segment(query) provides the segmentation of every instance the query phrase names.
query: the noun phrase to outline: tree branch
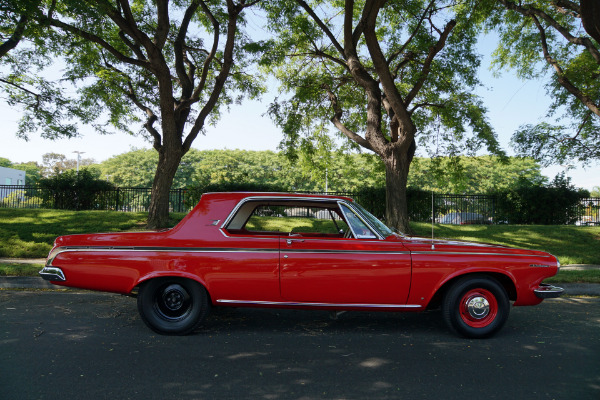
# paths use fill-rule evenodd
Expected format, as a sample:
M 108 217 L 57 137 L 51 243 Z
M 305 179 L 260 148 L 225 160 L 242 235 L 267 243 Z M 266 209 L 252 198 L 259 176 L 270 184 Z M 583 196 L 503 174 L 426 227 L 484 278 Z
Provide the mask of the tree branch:
M 105 49 L 120 61 L 126 63 L 142 67 L 149 70 L 151 67 L 150 63 L 145 60 L 140 60 L 126 56 L 101 38 L 95 35 L 74 26 L 52 18 L 42 17 L 43 20 L 52 26 L 56 27 L 81 37 L 99 45 Z
M 134 53 L 140 60 L 147 60 L 146 56 L 144 54 L 141 49 L 141 48 L 138 43 L 133 43 L 121 29 L 118 34 L 121 39 Z
M 364 34 L 368 50 L 382 85 L 386 101 L 389 102 L 389 106 L 393 111 L 396 118 L 403 132 L 412 138 L 416 130 L 411 118 L 406 109 L 406 104 L 395 85 L 394 78 L 391 73 L 387 61 L 379 44 L 376 33 L 376 22 L 379 10 L 385 1 L 368 1 L 365 5 L 365 13 L 367 13 L 366 26 L 364 30 Z M 398 135 L 395 133 L 390 137 L 398 139 Z
M 344 48 L 341 46 L 327 26 L 324 23 L 316 14 L 312 8 L 303 0 L 295 0 L 311 17 L 328 37 L 333 45 L 340 54 L 345 58 Z
M 168 34 L 170 26 L 168 4 L 168 0 L 157 0 L 157 29 L 155 35 L 154 42 L 157 48 L 162 49 L 167 39 Z
M 562 86 L 570 93 L 578 99 L 589 109 L 596 115 L 600 116 L 600 110 L 596 104 L 592 100 L 592 99 L 582 93 L 566 76 L 557 61 L 550 55 L 547 42 L 545 31 L 538 19 L 535 15 L 531 16 L 531 17 L 540 33 L 542 49 L 546 62 L 555 69 L 558 82 Z
M 331 104 L 334 111 L 334 114 L 330 120 L 334 124 L 336 128 L 351 140 L 363 147 L 373 151 L 375 151 L 369 142 L 364 138 L 346 127 L 341 121 L 343 111 L 340 106 L 337 97 L 327 85 L 323 85 L 322 88 L 326 91 Z
M 421 71 L 421 75 L 407 96 L 405 101 L 407 105 L 411 103 L 418 93 L 427 79 L 429 74 L 431 70 L 431 65 L 433 60 L 438 53 L 444 48 L 447 39 L 449 35 L 452 30 L 456 25 L 456 20 L 452 20 L 447 23 L 436 44 L 429 49 L 429 53 L 425 61 Z
M 406 41 L 397 52 L 394 53 L 386 60 L 389 65 L 403 52 L 412 41 L 420 29 L 425 18 L 430 9 L 433 5 L 435 0 L 431 0 L 431 1 L 425 9 L 422 14 L 416 27 L 409 38 Z M 400 66 L 399 65 L 396 69 L 397 72 L 399 70 Z
M 200 95 L 204 89 L 206 84 L 206 81 L 210 65 L 216 54 L 218 48 L 219 38 L 219 33 L 220 25 L 204 1 L 200 1 L 200 5 L 204 13 L 210 20 L 213 26 L 214 33 L 213 34 L 213 44 L 212 48 L 205 61 L 202 68 L 201 78 L 199 83 L 196 87 L 191 97 L 191 101 L 197 101 Z M 229 38 L 229 31 L 228 36 Z M 228 6 L 229 9 L 229 3 Z
M 600 64 L 600 53 L 589 38 L 585 37 L 575 37 L 564 27 L 549 15 L 543 11 L 532 6 L 524 7 L 516 4 L 509 0 L 497 0 L 501 3 L 508 9 L 515 11 L 527 17 L 531 17 L 536 16 L 542 19 L 550 25 L 566 39 L 571 43 L 585 47 L 597 63 Z
M 186 10 L 179 29 L 177 37 L 174 43 L 175 65 L 176 72 L 182 88 L 182 97 L 186 99 L 192 95 L 194 89 L 193 84 L 193 75 L 188 75 L 184 65 L 186 59 L 185 54 L 185 40 L 191 19 L 200 5 L 196 2 L 193 2 Z
M 24 32 L 28 21 L 28 16 L 24 14 L 21 15 L 13 33 L 5 42 L 0 45 L 0 59 L 4 56 L 11 50 L 15 48 L 22 38 Z
M 223 63 L 217 76 L 211 93 L 196 119 L 194 125 L 185 139 L 183 146 L 184 153 L 190 149 L 191 145 L 203 127 L 206 119 L 215 106 L 219 98 L 228 76 L 233 65 L 233 56 L 236 32 L 237 32 L 237 23 L 239 16 L 243 9 L 249 6 L 242 2 L 236 6 L 232 0 L 227 0 L 228 18 L 228 23 L 225 47 L 223 53 Z M 218 43 L 218 29 L 215 29 L 215 37 L 211 54 L 216 52 L 216 47 Z M 203 71 L 203 81 L 205 81 L 207 72 L 208 64 L 205 63 L 205 71 Z M 218 23 L 215 18 L 213 22 L 213 27 L 218 28 Z M 208 9 L 202 0 L 201 7 Z M 214 19 L 211 13 L 208 14 Z

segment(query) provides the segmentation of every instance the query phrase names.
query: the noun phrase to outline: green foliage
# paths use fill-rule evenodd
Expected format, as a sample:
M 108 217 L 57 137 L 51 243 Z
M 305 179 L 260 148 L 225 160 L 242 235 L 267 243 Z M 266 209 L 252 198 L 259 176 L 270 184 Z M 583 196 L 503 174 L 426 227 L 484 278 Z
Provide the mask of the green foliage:
M 513 135 L 512 144 L 523 155 L 532 157 L 546 164 L 566 163 L 570 160 L 589 162 L 600 159 L 600 81 L 597 77 L 600 72 L 600 47 L 583 29 L 579 2 L 535 0 L 520 1 L 508 0 L 490 0 L 483 3 L 489 15 L 486 19 L 487 28 L 499 34 L 499 44 L 493 55 L 493 66 L 498 74 L 503 70 L 514 70 L 520 79 L 546 78 L 546 92 L 553 101 L 543 122 L 521 126 Z
M 106 199 L 99 197 L 99 192 L 106 190 L 114 189 L 114 186 L 110 183 L 98 178 L 98 176 L 93 174 L 92 170 L 84 168 L 78 172 L 70 170 L 52 177 L 40 179 L 39 186 L 42 190 L 42 194 L 43 198 L 42 207 L 47 208 L 74 210 L 104 209 Z
M 37 184 L 42 176 L 42 167 L 37 164 L 37 162 L 29 161 L 31 162 L 20 163 L 16 163 L 11 167 L 20 170 L 25 171 L 26 175 L 25 182 L 26 185 L 33 185 Z
M 409 187 L 417 188 L 430 192 L 445 194 L 488 194 L 509 189 L 517 186 L 526 187 L 543 185 L 548 179 L 542 175 L 539 164 L 530 158 L 523 158 L 517 157 L 503 158 L 491 156 L 480 156 L 478 157 L 458 157 L 414 158 L 409 176 Z
M 383 186 L 385 180 L 382 165 L 374 155 L 357 154 L 327 153 L 324 158 L 302 157 L 292 161 L 281 153 L 268 151 L 224 150 L 209 150 L 201 151 L 192 148 L 183 158 L 174 179 L 173 186 L 179 188 L 190 187 L 203 188 L 218 185 L 223 188 L 231 187 L 242 184 L 246 187 L 266 187 L 271 186 L 277 190 L 325 191 L 326 177 L 329 191 L 354 191 L 364 187 Z M 115 156 L 99 164 L 100 175 L 106 177 L 118 187 L 150 187 L 153 179 L 153 173 L 158 157 L 155 151 L 139 149 Z
M 563 175 L 558 175 L 549 185 L 531 186 L 518 186 L 514 188 L 497 192 L 496 219 L 500 221 L 506 221 L 512 224 L 542 224 L 546 225 L 567 224 L 573 224 L 579 217 L 577 207 L 581 198 L 590 194 L 586 191 L 574 188 Z
M 406 0 L 387 3 L 379 12 L 377 23 L 377 35 L 399 93 L 406 99 L 413 95 L 412 88 L 420 88 L 409 109 L 420 139 L 419 144 L 432 150 L 432 143 L 437 143 L 439 152 L 455 154 L 485 146 L 493 153 L 501 153 L 493 132 L 485 116 L 485 107 L 471 91 L 479 85 L 476 74 L 479 59 L 474 49 L 476 38 L 473 21 L 477 17 L 472 10 L 452 2 L 441 2 L 428 11 L 430 18 L 420 19 L 421 14 L 428 9 L 429 2 L 418 0 Z M 270 114 L 285 135 L 280 147 L 292 158 L 312 149 L 321 136 L 314 132 L 328 133 L 333 127 L 330 122 L 335 112 L 330 95 L 335 95 L 338 105 L 343 111 L 344 126 L 364 137 L 367 127 L 367 96 L 364 89 L 354 79 L 349 69 L 330 38 L 306 12 L 292 2 L 282 1 L 265 4 L 269 17 L 269 27 L 276 35 L 265 63 L 281 82 L 281 90 L 284 94 L 270 107 Z M 319 2 L 312 5 L 338 42 L 343 45 L 344 2 Z M 437 41 L 436 33 L 452 18 L 457 22 L 445 46 L 432 63 L 429 77 L 422 69 L 424 61 L 430 49 Z M 363 36 L 359 36 L 357 45 L 360 61 L 379 82 Z M 388 109 L 384 109 L 380 128 L 391 141 L 389 128 L 393 115 Z M 341 148 L 357 148 L 357 144 L 338 131 L 337 135 L 345 141 Z M 361 17 L 362 4 L 355 4 L 354 26 Z

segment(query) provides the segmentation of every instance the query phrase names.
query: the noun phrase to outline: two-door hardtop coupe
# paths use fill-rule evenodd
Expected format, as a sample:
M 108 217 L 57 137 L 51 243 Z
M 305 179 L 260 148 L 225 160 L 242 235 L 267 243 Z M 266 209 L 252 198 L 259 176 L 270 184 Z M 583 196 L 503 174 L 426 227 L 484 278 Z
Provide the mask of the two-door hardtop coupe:
M 40 274 L 45 279 L 58 285 L 136 295 L 140 317 L 153 330 L 162 334 L 188 334 L 200 325 L 212 306 L 282 307 L 329 310 L 333 312 L 350 310 L 385 311 L 419 311 L 441 306 L 443 316 L 450 328 L 463 336 L 474 338 L 487 337 L 497 332 L 507 320 L 511 300 L 515 306 L 536 305 L 544 299 L 559 296 L 564 290 L 541 282 L 556 274 L 560 265 L 555 257 L 545 252 L 474 243 L 417 238 L 397 234 L 348 197 L 275 193 L 209 193 L 203 195 L 197 206 L 173 229 L 162 231 L 72 235 L 58 237 Z

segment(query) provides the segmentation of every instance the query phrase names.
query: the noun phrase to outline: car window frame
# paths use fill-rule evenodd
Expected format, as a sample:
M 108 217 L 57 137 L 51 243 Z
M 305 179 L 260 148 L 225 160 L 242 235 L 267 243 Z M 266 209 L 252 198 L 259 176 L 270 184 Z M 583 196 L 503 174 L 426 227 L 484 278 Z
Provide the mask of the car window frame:
M 242 199 L 229 214 L 220 227 L 220 230 L 224 236 L 228 237 L 232 234 L 228 230 L 228 225 L 233 221 L 240 209 L 250 202 L 274 202 L 283 203 L 288 202 L 311 203 L 324 203 L 335 204 L 337 207 L 341 216 L 345 217 L 338 203 L 342 199 L 332 198 L 306 197 L 293 197 L 271 196 L 253 196 Z M 247 218 L 242 225 L 244 227 L 256 207 L 249 213 Z M 261 233 L 257 231 L 252 237 L 259 235 Z M 343 222 L 347 224 L 347 220 Z M 283 233 L 282 231 L 281 233 L 280 237 Z M 270 235 L 268 232 L 266 235 Z

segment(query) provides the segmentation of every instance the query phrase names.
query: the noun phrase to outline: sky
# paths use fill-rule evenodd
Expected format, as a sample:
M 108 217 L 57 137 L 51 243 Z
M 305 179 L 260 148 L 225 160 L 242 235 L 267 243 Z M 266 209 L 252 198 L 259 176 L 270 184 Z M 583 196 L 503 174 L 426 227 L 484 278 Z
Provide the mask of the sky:
M 505 72 L 499 77 L 494 77 L 489 69 L 490 61 L 489 55 L 495 47 L 493 39 L 485 38 L 479 43 L 480 51 L 484 56 L 480 70 L 480 77 L 485 88 L 478 91 L 489 111 L 488 117 L 497 134 L 501 144 L 510 156 L 515 154 L 509 146 L 511 134 L 521 125 L 538 123 L 544 119 L 550 100 L 546 95 L 543 81 L 535 80 L 521 81 L 510 72 Z M 27 142 L 15 136 L 20 115 L 19 110 L 7 106 L 0 96 L 0 156 L 15 162 L 35 161 L 41 164 L 43 153 L 61 153 L 72 159 L 77 159 L 76 151 L 82 152 L 81 158 L 92 158 L 98 163 L 111 157 L 135 149 L 152 147 L 142 136 L 136 137 L 121 133 L 109 135 L 98 135 L 91 127 L 81 126 L 81 137 L 70 139 L 48 140 L 32 135 Z M 232 106 L 229 113 L 224 112 L 221 119 L 216 126 L 206 128 L 206 136 L 198 136 L 192 147 L 201 150 L 220 149 L 271 150 L 275 151 L 282 138 L 281 132 L 265 114 L 269 104 L 276 96 L 277 88 L 274 82 L 261 101 L 246 101 L 241 105 Z M 556 165 L 542 169 L 542 173 L 551 179 L 559 173 L 565 171 L 576 187 L 592 190 L 596 186 L 600 186 L 600 161 L 588 168 L 576 163 L 566 166 Z

